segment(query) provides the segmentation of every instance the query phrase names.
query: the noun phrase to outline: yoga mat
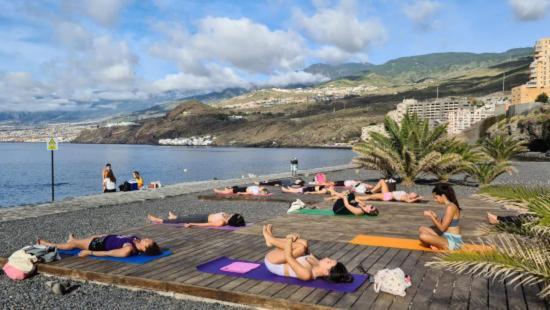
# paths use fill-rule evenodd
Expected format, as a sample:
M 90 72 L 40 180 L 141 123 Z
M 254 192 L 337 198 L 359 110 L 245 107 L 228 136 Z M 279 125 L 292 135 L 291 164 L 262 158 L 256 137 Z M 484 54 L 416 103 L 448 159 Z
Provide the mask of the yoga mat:
M 141 254 L 122 258 L 118 257 L 109 257 L 87 256 L 90 258 L 98 260 L 103 260 L 119 262 L 127 263 L 132 264 L 144 264 L 163 257 L 169 256 L 173 254 L 170 250 L 163 250 L 161 254 L 156 256 L 150 256 Z M 59 254 L 63 257 L 64 256 L 76 256 L 81 251 L 78 249 L 71 250 L 58 250 Z
M 300 214 L 313 215 L 328 216 L 345 217 L 349 217 L 365 219 L 373 220 L 379 217 L 377 216 L 366 216 L 368 215 L 357 216 L 352 214 L 342 215 L 335 215 L 332 209 L 309 209 L 305 208 L 295 211 L 288 213 L 291 214 Z
M 415 239 L 411 239 L 397 238 L 377 236 L 367 235 L 358 235 L 349 242 L 353 244 L 394 248 L 432 252 L 445 252 L 442 250 L 433 250 L 430 248 L 423 245 L 419 240 Z M 485 251 L 493 249 L 488 246 L 472 244 L 463 244 L 460 250 L 465 251 Z
M 281 283 L 305 287 L 309 287 L 341 292 L 348 293 L 354 292 L 358 288 L 368 279 L 368 275 L 353 274 L 354 280 L 350 283 L 335 283 L 321 279 L 317 279 L 309 281 L 304 281 L 294 278 L 278 276 L 270 272 L 266 267 L 264 263 L 261 263 L 259 267 L 247 273 L 243 274 L 222 271 L 221 268 L 229 264 L 236 262 L 244 262 L 255 263 L 241 260 L 235 260 L 224 256 L 197 266 L 197 269 L 202 272 L 215 274 L 219 274 L 236 277 L 240 277 L 257 280 Z

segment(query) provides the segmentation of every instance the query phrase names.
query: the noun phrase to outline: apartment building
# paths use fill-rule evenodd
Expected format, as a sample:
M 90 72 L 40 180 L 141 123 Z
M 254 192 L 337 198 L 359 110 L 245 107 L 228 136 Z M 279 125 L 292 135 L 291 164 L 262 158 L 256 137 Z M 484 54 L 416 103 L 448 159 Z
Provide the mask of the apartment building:
M 494 115 L 495 115 L 495 103 L 486 103 L 485 105 L 478 107 L 471 107 L 459 108 L 455 110 L 448 113 L 448 121 L 447 132 L 452 135 L 460 133 L 474 124 Z
M 421 102 L 415 99 L 404 99 L 403 102 L 397 105 L 395 112 L 388 115 L 398 122 L 400 122 L 405 114 L 416 114 L 420 117 L 429 121 L 430 127 L 438 124 L 447 122 L 449 112 L 454 111 L 460 108 L 467 108 L 469 105 L 467 98 L 459 97 L 450 97 L 445 98 Z
M 526 84 L 512 88 L 511 104 L 519 104 L 523 103 L 534 102 L 538 95 L 545 93 L 550 96 L 550 38 L 544 38 L 537 41 L 534 48 L 534 54 L 533 56 L 534 60 L 530 65 L 530 76 L 529 80 Z

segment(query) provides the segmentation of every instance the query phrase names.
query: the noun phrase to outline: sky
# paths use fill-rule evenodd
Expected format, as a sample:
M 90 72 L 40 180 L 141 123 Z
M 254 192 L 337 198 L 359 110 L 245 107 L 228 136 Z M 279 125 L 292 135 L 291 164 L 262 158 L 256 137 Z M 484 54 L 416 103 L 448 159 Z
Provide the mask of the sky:
M 109 100 L 128 101 L 147 99 L 167 91 L 189 93 L 221 90 L 228 87 L 275 86 L 326 81 L 327 77 L 303 72 L 304 67 L 316 63 L 368 62 L 378 64 L 400 57 L 439 52 L 502 52 L 512 48 L 533 46 L 537 39 L 550 36 L 550 0 L 242 0 L 52 0 L 20 1 L 0 0 L 0 111 L 28 111 L 73 110 L 81 108 L 87 103 Z

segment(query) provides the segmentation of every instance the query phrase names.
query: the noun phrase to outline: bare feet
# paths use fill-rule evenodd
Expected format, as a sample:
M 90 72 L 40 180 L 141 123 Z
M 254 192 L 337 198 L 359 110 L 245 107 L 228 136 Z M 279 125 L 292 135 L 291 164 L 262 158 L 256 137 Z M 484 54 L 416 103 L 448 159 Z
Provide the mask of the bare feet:
M 440 249 L 433 245 L 430 245 L 430 248 L 434 251 L 440 251 Z
M 170 211 L 169 211 L 168 215 L 168 219 L 174 220 L 172 219 L 177 219 L 177 215 Z
M 487 214 L 488 222 L 493 225 L 495 225 L 499 224 L 499 222 L 497 216 L 493 214 L 488 212 Z
M 270 230 L 271 227 L 269 227 L 269 231 L 267 227 L 272 225 L 268 224 L 263 226 L 263 231 L 262 231 L 265 241 L 267 247 L 272 247 L 271 238 L 273 238 L 273 237 Z
M 162 223 L 163 221 L 162 219 L 154 216 L 150 214 L 147 217 L 149 221 L 151 221 L 153 223 Z
M 75 238 L 75 235 L 73 233 L 69 233 L 68 240 L 67 238 L 67 243 L 71 243 Z
M 50 246 L 54 246 L 54 244 L 47 241 L 41 239 L 37 239 L 37 244 L 40 245 Z

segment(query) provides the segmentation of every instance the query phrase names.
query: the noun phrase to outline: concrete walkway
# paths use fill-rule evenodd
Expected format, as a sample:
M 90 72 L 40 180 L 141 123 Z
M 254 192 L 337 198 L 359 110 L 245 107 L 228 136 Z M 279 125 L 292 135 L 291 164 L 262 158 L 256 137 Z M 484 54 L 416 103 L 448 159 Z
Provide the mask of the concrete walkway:
M 252 178 L 243 178 L 220 180 L 214 180 L 182 183 L 164 186 L 158 189 L 150 189 L 138 191 L 103 194 L 104 193 L 65 199 L 58 202 L 33 205 L 28 205 L 6 208 L 0 208 L 0 222 L 4 222 L 9 221 L 75 211 L 86 209 L 117 205 L 142 201 L 160 199 L 208 190 L 230 186 L 250 184 L 258 181 L 270 179 L 288 178 L 292 175 L 288 172 L 254 177 Z M 356 166 L 352 164 L 344 165 L 312 169 L 308 170 L 301 170 L 300 175 L 309 176 L 319 172 L 329 172 L 355 168 Z

